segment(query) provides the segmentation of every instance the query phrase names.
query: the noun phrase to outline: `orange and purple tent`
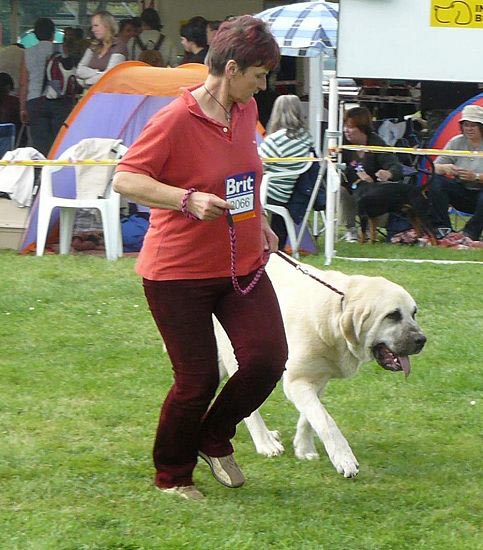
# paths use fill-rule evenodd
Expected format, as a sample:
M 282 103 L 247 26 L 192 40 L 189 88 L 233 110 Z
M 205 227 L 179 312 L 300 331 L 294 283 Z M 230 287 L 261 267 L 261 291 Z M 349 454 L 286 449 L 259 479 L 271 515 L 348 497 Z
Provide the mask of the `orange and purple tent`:
M 199 64 L 189 64 L 174 68 L 155 68 L 140 62 L 133 61 L 120 64 L 104 75 L 79 102 L 66 120 L 55 141 L 48 155 L 49 159 L 56 159 L 68 148 L 85 138 L 109 138 L 122 139 L 124 144 L 128 146 L 132 144 L 151 116 L 183 93 L 184 89 L 200 83 L 207 77 L 207 67 Z M 54 173 L 54 186 L 57 194 L 68 198 L 74 196 L 75 190 L 74 170 L 62 170 L 62 178 L 56 178 Z M 22 246 L 22 252 L 32 251 L 35 247 L 37 227 L 38 199 L 32 208 Z M 52 216 L 51 229 L 57 224 L 58 216 Z

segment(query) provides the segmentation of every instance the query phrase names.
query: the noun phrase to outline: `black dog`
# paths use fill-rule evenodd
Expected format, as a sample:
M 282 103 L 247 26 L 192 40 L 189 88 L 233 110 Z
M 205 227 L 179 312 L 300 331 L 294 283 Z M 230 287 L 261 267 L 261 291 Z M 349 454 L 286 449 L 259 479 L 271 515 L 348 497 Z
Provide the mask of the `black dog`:
M 376 239 L 376 218 L 387 213 L 401 213 L 406 214 L 420 238 L 424 232 L 429 236 L 432 244 L 436 245 L 436 239 L 431 228 L 429 201 L 420 188 L 411 184 L 390 182 L 382 184 L 371 184 L 365 183 L 359 186 L 356 192 L 357 207 L 361 225 L 361 243 L 365 242 L 367 228 L 369 223 L 370 240 L 373 244 Z

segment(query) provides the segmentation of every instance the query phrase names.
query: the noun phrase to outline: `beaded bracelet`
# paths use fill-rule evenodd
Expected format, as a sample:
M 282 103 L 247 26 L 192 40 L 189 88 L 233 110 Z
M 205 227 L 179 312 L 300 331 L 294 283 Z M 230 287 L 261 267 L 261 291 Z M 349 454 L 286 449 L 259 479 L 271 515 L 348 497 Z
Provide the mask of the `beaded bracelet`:
M 195 188 L 191 188 L 187 190 L 183 196 L 181 203 L 181 213 L 189 219 L 196 220 L 200 220 L 196 216 L 189 212 L 187 205 L 189 199 L 191 195 L 192 194 L 198 190 Z

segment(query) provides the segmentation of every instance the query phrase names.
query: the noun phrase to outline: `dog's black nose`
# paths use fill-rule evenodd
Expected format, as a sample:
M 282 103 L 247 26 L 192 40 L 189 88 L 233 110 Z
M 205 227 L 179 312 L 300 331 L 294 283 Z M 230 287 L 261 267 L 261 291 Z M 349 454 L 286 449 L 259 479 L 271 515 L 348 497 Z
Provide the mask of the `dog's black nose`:
M 419 334 L 415 339 L 415 344 L 419 347 L 417 348 L 422 349 L 425 344 L 427 340 L 426 336 L 423 334 Z

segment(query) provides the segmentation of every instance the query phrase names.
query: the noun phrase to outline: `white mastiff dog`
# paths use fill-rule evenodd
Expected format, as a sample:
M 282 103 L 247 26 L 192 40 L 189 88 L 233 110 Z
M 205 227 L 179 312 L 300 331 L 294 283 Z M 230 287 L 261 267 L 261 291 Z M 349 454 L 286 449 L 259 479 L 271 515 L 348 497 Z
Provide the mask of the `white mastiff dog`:
M 426 342 L 426 338 L 415 320 L 416 305 L 409 293 L 400 286 L 381 277 L 350 276 L 334 271 L 321 271 L 304 263 L 300 265 L 308 273 L 295 268 L 279 256 L 272 254 L 266 269 L 279 299 L 287 336 L 289 351 L 283 382 L 284 393 L 300 413 L 293 445 L 296 457 L 302 459 L 317 459 L 318 455 L 314 443 L 314 433 L 320 438 L 330 459 L 337 471 L 347 477 L 357 476 L 359 468 L 358 462 L 344 436 L 319 399 L 328 381 L 333 378 L 345 378 L 353 375 L 362 364 L 375 359 L 383 368 L 393 371 L 404 371 L 407 377 L 410 370 L 409 355 L 419 353 Z M 268 430 L 257 410 L 245 420 L 258 453 L 268 456 L 280 455 L 284 450 L 278 432 Z M 230 342 L 220 325 L 216 323 L 221 372 L 232 375 L 238 366 Z M 344 293 L 344 298 L 311 277 L 308 272 Z

